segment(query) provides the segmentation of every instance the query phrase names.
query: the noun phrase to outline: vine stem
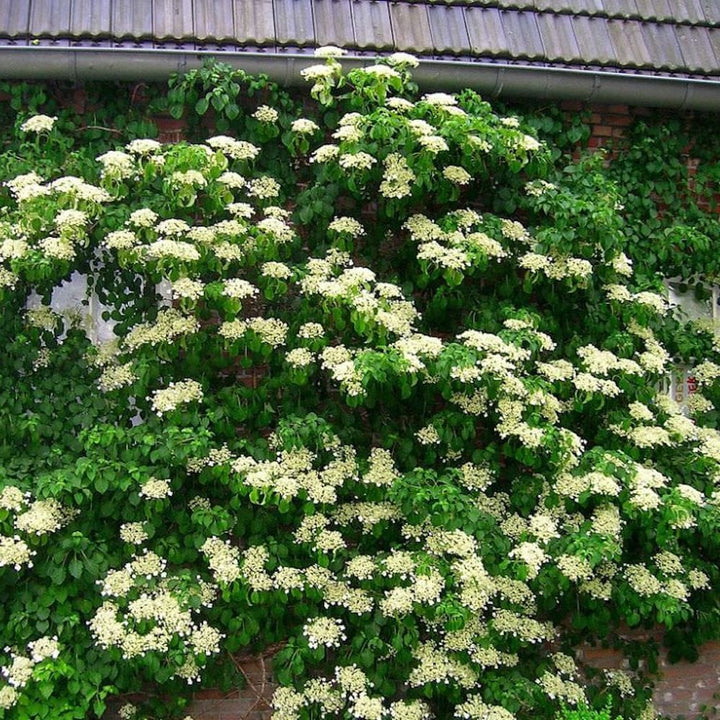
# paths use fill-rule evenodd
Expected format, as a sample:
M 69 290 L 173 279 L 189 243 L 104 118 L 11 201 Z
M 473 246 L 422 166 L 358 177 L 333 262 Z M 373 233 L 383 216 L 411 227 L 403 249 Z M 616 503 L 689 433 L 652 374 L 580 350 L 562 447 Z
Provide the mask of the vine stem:
M 113 128 L 103 126 L 95 125 L 90 125 L 86 126 L 82 126 L 76 129 L 76 132 L 87 130 L 100 130 L 121 135 L 125 132 L 124 131 Z

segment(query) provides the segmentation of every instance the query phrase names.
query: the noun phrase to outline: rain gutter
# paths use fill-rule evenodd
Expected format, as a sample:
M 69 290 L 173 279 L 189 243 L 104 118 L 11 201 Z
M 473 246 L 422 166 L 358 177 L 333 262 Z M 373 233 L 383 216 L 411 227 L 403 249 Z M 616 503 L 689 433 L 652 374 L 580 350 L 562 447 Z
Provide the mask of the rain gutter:
M 673 76 L 650 75 L 646 72 L 567 68 L 504 63 L 500 61 L 467 61 L 422 59 L 412 76 L 422 89 L 452 91 L 470 87 L 486 97 L 530 98 L 544 100 L 574 100 L 586 102 L 708 111 L 720 111 L 720 81 Z M 302 69 L 322 61 L 309 54 L 277 51 L 262 52 L 204 51 L 180 49 L 20 46 L 2 45 L 0 49 L 0 76 L 4 79 L 40 80 L 57 79 L 83 81 L 115 80 L 128 81 L 164 81 L 174 72 L 181 73 L 201 65 L 206 58 L 213 57 L 252 74 L 263 73 L 283 86 L 301 86 L 306 82 L 301 75 Z M 375 62 L 372 57 L 344 56 L 341 61 L 346 70 Z

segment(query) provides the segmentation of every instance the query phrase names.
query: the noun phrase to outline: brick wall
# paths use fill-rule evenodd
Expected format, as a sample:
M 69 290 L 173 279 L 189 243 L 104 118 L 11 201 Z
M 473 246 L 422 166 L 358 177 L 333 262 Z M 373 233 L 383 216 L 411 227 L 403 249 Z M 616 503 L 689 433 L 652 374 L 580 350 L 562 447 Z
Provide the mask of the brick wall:
M 659 674 L 653 696 L 655 709 L 662 715 L 673 718 L 681 716 L 687 720 L 716 716 L 720 710 L 720 640 L 703 645 L 697 662 L 682 661 L 675 663 L 670 663 L 667 658 L 667 652 L 661 648 L 659 660 Z M 585 646 L 578 653 L 578 659 L 594 667 L 604 669 L 629 668 L 628 662 L 620 652 L 607 648 Z
M 244 686 L 226 693 L 216 690 L 202 690 L 195 693 L 185 713 L 195 720 L 268 720 L 272 714 L 270 702 L 276 686 L 270 669 L 271 661 L 270 656 L 249 658 L 236 658 L 234 662 L 246 681 Z M 125 705 L 134 701 L 140 701 L 139 697 L 128 696 L 112 699 L 102 720 L 120 720 L 119 709 Z
M 715 717 L 720 711 L 720 641 L 704 644 L 697 662 L 668 663 L 666 651 L 660 652 L 659 675 L 654 692 L 654 705 L 659 713 L 670 718 L 682 717 L 686 720 L 696 720 Z M 275 687 L 267 658 L 242 659 L 238 666 L 248 682 L 245 687 L 225 694 L 215 690 L 205 690 L 197 692 L 186 712 L 195 720 L 269 720 L 272 714 L 270 702 Z M 619 651 L 595 646 L 586 646 L 577 651 L 578 660 L 600 669 L 628 669 L 628 662 Z M 118 720 L 117 710 L 125 701 L 115 702 L 105 716 L 105 720 Z
M 610 163 L 615 154 L 624 147 L 628 129 L 638 118 L 650 118 L 666 111 L 620 104 L 606 105 L 595 104 L 589 105 L 574 100 L 561 103 L 561 108 L 569 114 L 590 112 L 589 121 L 591 133 L 586 146 L 591 149 L 605 149 L 608 153 Z M 680 159 L 685 164 L 688 175 L 688 186 L 690 193 L 694 194 L 696 185 L 695 180 L 700 162 L 698 158 L 693 156 L 692 146 L 688 146 L 684 151 Z M 706 212 L 717 211 L 720 206 L 720 193 L 704 194 L 699 189 L 694 199 L 700 209 Z M 689 121 L 695 116 L 691 110 L 679 114 Z M 669 115 L 677 117 L 678 113 L 667 111 Z M 579 147 L 576 156 L 581 153 Z
M 683 716 L 687 720 L 720 714 L 720 641 L 706 644 L 701 650 L 699 659 L 695 663 L 681 662 L 674 664 L 668 662 L 666 653 L 660 652 L 660 676 L 654 692 L 654 702 L 658 712 L 669 717 Z M 267 660 L 262 658 L 245 659 L 239 666 L 247 681 L 246 687 L 224 694 L 218 691 L 206 690 L 197 692 L 187 712 L 195 720 L 265 720 L 271 716 L 270 700 L 274 687 Z M 588 141 L 589 148 L 606 148 L 610 153 L 622 143 L 628 128 L 638 117 L 652 115 L 652 110 L 624 105 L 593 105 L 590 109 L 591 136 Z M 620 653 L 609 649 L 587 646 L 578 651 L 578 659 L 596 667 L 609 669 L 627 667 L 627 662 Z M 160 142 L 177 142 L 183 139 L 184 122 L 168 118 L 156 118 Z M 255 387 L 262 374 L 262 369 L 238 370 L 238 380 L 249 387 Z M 587 111 L 587 106 L 581 103 L 569 102 L 561 105 L 567 113 Z M 104 718 L 111 720 L 117 719 L 117 710 L 124 701 L 112 703 Z M 688 155 L 686 160 L 691 180 L 697 168 L 698 160 Z

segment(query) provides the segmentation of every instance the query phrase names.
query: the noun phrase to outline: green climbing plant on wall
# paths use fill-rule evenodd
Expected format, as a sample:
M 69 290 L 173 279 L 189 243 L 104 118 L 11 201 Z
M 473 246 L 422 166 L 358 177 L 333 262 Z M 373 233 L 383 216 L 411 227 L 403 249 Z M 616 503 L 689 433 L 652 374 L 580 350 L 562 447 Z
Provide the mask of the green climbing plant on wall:
M 640 649 L 622 630 L 658 625 L 683 654 L 717 633 L 719 436 L 715 426 L 719 351 L 712 326 L 684 326 L 671 313 L 662 284 L 670 269 L 658 252 L 645 256 L 637 218 L 650 207 L 628 202 L 634 186 L 597 154 L 570 161 L 561 143 L 544 143 L 536 132 L 559 133 L 559 125 L 496 110 L 473 92 L 421 94 L 412 82 L 413 58 L 402 53 L 345 74 L 333 48 L 303 74 L 312 85 L 307 98 L 296 97 L 217 64 L 173 80 L 167 103 L 199 119 L 213 110 L 223 132 L 170 146 L 131 133 L 118 144 L 83 143 L 73 135 L 72 118 L 19 111 L 3 165 L 0 230 L 0 589 L 0 718 L 101 717 L 109 697 L 140 694 L 146 702 L 121 710 L 129 717 L 180 715 L 197 684 L 228 688 L 240 681 L 229 655 L 275 648 L 276 718 L 458 718 L 653 717 L 650 679 L 635 662 L 628 671 L 595 672 L 575 658 L 580 644 L 598 639 L 619 644 L 636 661 Z M 693 354 L 699 391 L 689 409 L 680 408 L 660 388 L 673 364 L 669 342 Z M 87 306 L 61 310 L 52 291 L 75 273 L 87 278 Z M 100 343 L 89 304 L 102 303 L 110 342 Z M 712 221 L 679 218 L 703 235 Z

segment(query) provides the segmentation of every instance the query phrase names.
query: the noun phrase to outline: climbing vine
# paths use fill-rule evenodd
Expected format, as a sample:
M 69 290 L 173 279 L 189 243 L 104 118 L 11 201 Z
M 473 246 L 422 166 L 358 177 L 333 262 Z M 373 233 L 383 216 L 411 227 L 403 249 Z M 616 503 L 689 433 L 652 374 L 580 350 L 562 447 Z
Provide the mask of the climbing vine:
M 688 326 L 673 316 L 663 287 L 670 268 L 658 250 L 668 236 L 656 227 L 651 258 L 636 220 L 650 205 L 633 206 L 627 164 L 610 171 L 599 153 L 571 161 L 557 144 L 542 142 L 538 120 L 496 111 L 474 92 L 421 94 L 411 80 L 415 59 L 401 53 L 345 74 L 334 47 L 305 72 L 310 96 L 295 99 L 267 82 L 215 65 L 173 80 L 164 107 L 191 114 L 194 134 L 211 110 L 223 133 L 165 146 L 128 121 L 122 143 L 110 132 L 84 141 L 70 117 L 16 109 L 0 195 L 0 346 L 0 589 L 0 718 L 101 717 L 109 697 L 121 698 L 123 718 L 180 714 L 197 684 L 228 688 L 240 682 L 232 655 L 275 648 L 275 718 L 458 718 L 653 717 L 651 683 L 626 628 L 660 627 L 682 655 L 717 632 L 720 436 L 715 428 L 719 348 L 711 323 Z M 699 391 L 681 408 L 661 387 L 675 360 L 673 347 L 692 355 Z M 575 652 L 584 642 L 616 642 L 633 660 L 629 670 L 600 672 L 582 664 Z M 52 294 L 71 278 L 87 287 L 82 305 L 63 309 Z M 674 218 L 703 236 L 713 222 L 690 211 Z

